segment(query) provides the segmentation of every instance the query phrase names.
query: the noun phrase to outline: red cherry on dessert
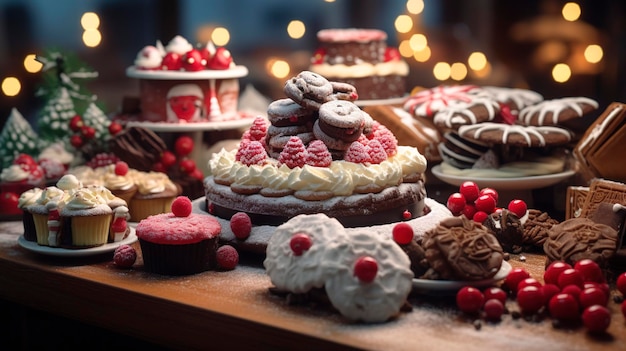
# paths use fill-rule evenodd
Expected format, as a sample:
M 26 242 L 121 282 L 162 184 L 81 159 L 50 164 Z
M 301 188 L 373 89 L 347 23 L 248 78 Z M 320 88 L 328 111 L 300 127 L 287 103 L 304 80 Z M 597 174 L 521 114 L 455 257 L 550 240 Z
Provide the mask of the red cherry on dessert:
M 481 223 L 481 224 L 485 222 L 489 215 L 486 212 L 482 211 L 476 211 L 474 214 L 474 216 L 472 218 L 474 222 Z
M 616 280 L 616 287 L 619 292 L 626 297 L 626 272 L 624 272 L 619 275 Z
M 483 291 L 484 296 L 486 300 L 495 299 L 496 299 L 500 301 L 504 304 L 505 303 L 507 298 L 507 294 L 505 291 L 498 287 L 490 287 Z
M 189 174 L 190 177 L 197 180 L 202 181 L 204 178 L 204 173 L 198 168 L 197 167 L 194 171 Z
M 463 208 L 462 215 L 469 219 L 473 219 L 474 216 L 477 211 L 474 205 L 470 203 L 466 203 L 465 207 Z
M 290 247 L 295 256 L 301 256 L 305 251 L 309 250 L 313 243 L 311 238 L 308 234 L 304 233 L 297 233 L 292 236 L 290 243 Z
M 180 168 L 184 173 L 189 175 L 189 174 L 193 173 L 196 169 L 196 164 L 194 160 L 188 158 L 184 158 L 186 159 L 181 160 L 179 164 Z
M 129 167 L 127 163 L 123 161 L 117 161 L 114 167 L 114 171 L 116 175 L 123 176 L 127 174 L 129 170 Z
M 116 135 L 120 132 L 121 132 L 123 128 L 121 124 L 117 122 L 113 121 L 115 122 L 111 122 L 108 127 L 108 130 L 111 135 Z
M 596 262 L 590 259 L 582 259 L 575 263 L 573 268 L 582 273 L 584 282 L 592 282 L 603 283 L 605 280 L 605 278 L 601 268 Z
M 514 199 L 509 202 L 507 209 L 517 215 L 517 217 L 522 218 L 527 212 L 527 204 L 522 200 L 518 199 Z
M 355 262 L 354 269 L 354 274 L 361 282 L 365 283 L 369 283 L 373 281 L 376 277 L 378 269 L 378 264 L 375 258 L 369 256 L 365 256 L 360 258 Z
M 542 284 L 537 279 L 530 277 L 524 279 L 518 283 L 517 288 L 518 291 L 523 288 L 527 286 L 534 286 L 540 288 L 542 287 Z
M 214 55 L 208 63 L 206 64 L 207 68 L 214 70 L 223 70 L 228 69 L 233 61 L 231 53 L 225 47 L 220 47 L 215 49 L 216 50 Z
M 405 222 L 398 222 L 392 229 L 392 236 L 395 242 L 401 245 L 405 245 L 410 243 L 413 240 L 414 234 L 413 228 L 409 224 Z
M 12 192 L 2 192 L 0 196 L 1 201 L 0 202 L 0 213 L 7 215 L 18 215 L 22 213 L 22 210 L 18 207 L 19 199 L 19 194 Z
M 191 201 L 188 197 L 184 196 L 178 196 L 173 200 L 171 207 L 171 212 L 177 217 L 187 217 L 191 214 L 192 210 L 192 205 Z
M 83 126 L 81 130 L 81 133 L 85 139 L 89 140 L 94 138 L 96 134 L 96 129 L 90 126 Z
M 167 172 L 167 170 L 163 164 L 162 162 L 157 162 L 153 165 L 152 170 L 152 171 L 156 172 L 165 173 Z
M 27 171 L 30 171 L 36 168 L 38 164 L 32 156 L 28 154 L 23 153 L 19 153 L 13 160 L 12 164 L 22 166 L 21 168 Z
M 180 156 L 186 156 L 190 154 L 193 150 L 194 146 L 194 142 L 192 138 L 188 136 L 184 135 L 179 137 L 178 137 L 175 142 L 174 149 L 175 153 Z
M 73 132 L 77 132 L 81 130 L 84 125 L 84 123 L 81 116 L 80 115 L 76 115 L 71 118 L 69 123 L 69 127 Z
M 546 269 L 544 273 L 544 282 L 547 284 L 553 284 L 558 285 L 558 278 L 561 273 L 562 272 L 567 269 L 571 269 L 572 266 L 562 261 L 555 261 L 551 263 Z
M 486 319 L 492 321 L 497 321 L 501 319 L 501 317 L 505 310 L 503 302 L 497 299 L 487 299 L 483 307 Z
M 459 191 L 465 198 L 467 203 L 472 203 L 478 198 L 480 189 L 476 183 L 472 181 L 464 181 L 459 187 Z
M 448 198 L 446 206 L 451 211 L 454 216 L 460 215 L 464 208 L 466 203 L 466 199 L 465 198 L 462 194 L 457 192 L 450 195 Z
M 557 285 L 549 283 L 545 284 L 541 287 L 544 298 L 545 305 L 548 306 L 550 299 L 557 294 L 558 294 L 562 291 L 561 290 Z
M 408 220 L 411 219 L 412 215 L 412 213 L 410 211 L 406 210 L 404 212 L 403 210 L 402 216 L 404 220 Z
M 182 60 L 182 68 L 187 71 L 199 71 L 204 70 L 206 64 L 203 60 L 202 55 L 199 50 L 195 49 L 191 49 L 183 55 Z
M 168 150 L 164 150 L 161 155 L 160 162 L 162 163 L 163 167 L 168 168 L 172 166 L 176 163 L 176 155 L 172 152 Z
M 247 213 L 243 212 L 237 212 L 231 217 L 230 222 L 230 227 L 235 237 L 240 240 L 245 240 L 250 236 L 252 228 L 252 224 L 251 219 Z
M 401 56 L 399 50 L 396 48 L 390 46 L 386 48 L 384 55 L 384 62 L 397 61 L 401 60 Z
M 519 283 L 523 280 L 530 277 L 530 275 L 525 269 L 521 268 L 513 268 L 506 276 L 504 281 L 504 285 L 512 292 L 516 292 Z
M 479 312 L 482 308 L 484 304 L 485 300 L 483 293 L 475 287 L 468 286 L 464 286 L 457 292 L 456 297 L 456 303 L 458 308 L 463 312 L 469 314 L 474 314 Z
M 493 197 L 496 202 L 497 203 L 499 196 L 498 192 L 494 189 L 493 188 L 485 187 L 486 188 L 482 188 L 479 193 L 479 196 L 484 195 L 489 195 Z
M 481 195 L 474 201 L 477 211 L 482 211 L 488 214 L 490 214 L 494 212 L 496 207 L 496 203 L 495 199 L 491 196 L 486 194 L 482 195 Z
M 233 246 L 229 245 L 223 245 L 218 248 L 216 252 L 216 258 L 218 266 L 223 270 L 231 270 L 235 269 L 239 261 L 239 255 L 237 251 Z
M 578 296 L 578 298 L 580 305 L 583 309 L 590 306 L 595 305 L 599 305 L 606 306 L 608 302 L 608 297 L 605 292 L 598 288 L 593 287 L 582 290 Z
M 538 312 L 540 308 L 544 306 L 545 300 L 543 294 L 542 289 L 535 286 L 527 286 L 523 288 L 518 290 L 517 295 L 517 302 L 522 312 L 526 314 L 533 314 Z
M 78 148 L 82 147 L 84 144 L 84 140 L 80 135 L 76 134 L 75 134 L 70 137 L 70 143 L 73 147 Z
M 163 58 L 161 64 L 161 69 L 164 70 L 178 71 L 182 69 L 182 57 L 178 53 L 172 52 L 168 52 Z
M 582 320 L 584 325 L 587 330 L 593 333 L 597 333 L 604 332 L 609 326 L 611 322 L 611 314 L 609 310 L 604 306 L 598 305 L 593 305 L 585 309 L 582 314 Z
M 314 53 L 311 59 L 311 64 L 321 64 L 324 62 L 324 58 L 326 54 L 326 50 L 323 48 L 318 48 Z
M 567 269 L 560 273 L 557 281 L 557 285 L 562 289 L 569 285 L 575 285 L 582 289 L 584 282 L 582 274 L 578 271 L 572 268 L 571 269 Z
M 576 320 L 579 316 L 579 305 L 576 299 L 572 296 L 568 294 L 560 293 L 553 296 L 550 300 L 548 305 L 548 309 L 550 314 L 552 318 L 559 320 Z

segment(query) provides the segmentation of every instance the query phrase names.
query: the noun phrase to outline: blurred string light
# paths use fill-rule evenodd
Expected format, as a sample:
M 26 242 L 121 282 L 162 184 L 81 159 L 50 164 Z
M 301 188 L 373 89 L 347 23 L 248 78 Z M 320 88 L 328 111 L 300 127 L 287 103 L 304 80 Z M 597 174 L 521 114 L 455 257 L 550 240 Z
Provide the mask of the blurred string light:
M 597 63 L 601 61 L 603 57 L 603 50 L 601 46 L 594 44 L 590 45 L 588 45 L 584 52 L 584 56 L 586 60 L 590 63 Z
M 408 0 L 406 4 L 407 11 L 412 14 L 415 15 L 422 13 L 424 9 L 424 1 L 422 0 Z
M 451 75 L 451 67 L 449 63 L 445 62 L 438 62 L 434 65 L 433 70 L 434 77 L 438 80 L 443 81 L 444 81 L 449 79 Z
M 485 54 L 481 52 L 474 52 L 469 55 L 468 60 L 468 64 L 470 68 L 471 69 L 475 71 L 480 71 L 484 69 L 486 67 L 487 63 L 487 59 Z
M 25 57 L 25 58 L 23 62 L 24 67 L 27 72 L 32 73 L 36 73 L 40 71 L 42 69 L 43 65 L 40 61 L 36 61 L 36 55 L 34 54 L 30 54 Z
M 230 34 L 228 30 L 226 28 L 222 27 L 217 27 L 212 31 L 211 36 L 211 40 L 215 45 L 220 46 L 226 46 L 230 40 Z
M 92 12 L 85 12 L 81 17 L 80 21 L 81 25 L 84 30 L 82 37 L 83 43 L 88 47 L 96 47 L 100 44 L 102 40 L 102 36 L 99 30 L 100 21 L 99 17 L 96 13 Z
M 460 62 L 454 62 L 450 67 L 450 78 L 456 81 L 461 81 L 466 78 L 468 72 L 465 64 Z
M 563 63 L 558 63 L 553 67 L 552 72 L 552 76 L 555 81 L 559 83 L 563 83 L 568 81 L 570 78 L 572 73 L 570 68 L 567 64 Z
M 305 25 L 302 21 L 298 20 L 291 20 L 287 27 L 287 32 L 290 38 L 295 39 L 299 39 L 303 37 L 306 31 L 306 29 Z
M 291 70 L 290 66 L 288 62 L 282 59 L 278 58 L 269 58 L 266 62 L 266 71 L 273 77 L 278 79 L 282 79 L 286 78 L 289 74 Z
M 575 21 L 579 19 L 581 14 L 581 10 L 580 5 L 574 2 L 569 2 L 565 4 L 564 5 L 561 12 L 564 19 L 568 21 Z
M 9 97 L 12 97 L 18 95 L 21 90 L 21 84 L 19 80 L 15 77 L 5 77 L 2 82 L 1 87 L 3 94 Z
M 413 21 L 411 17 L 407 15 L 399 15 L 396 19 L 394 23 L 394 26 L 396 30 L 400 33 L 406 33 L 410 32 L 413 28 Z

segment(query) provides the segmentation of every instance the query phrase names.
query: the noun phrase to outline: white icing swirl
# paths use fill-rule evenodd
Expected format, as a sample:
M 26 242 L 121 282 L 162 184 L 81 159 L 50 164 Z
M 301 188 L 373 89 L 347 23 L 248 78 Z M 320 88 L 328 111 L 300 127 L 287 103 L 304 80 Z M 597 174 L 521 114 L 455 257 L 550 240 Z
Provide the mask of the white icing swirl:
M 74 155 L 66 150 L 63 142 L 58 142 L 52 144 L 43 150 L 38 156 L 39 160 L 48 159 L 57 161 L 64 165 L 69 165 L 74 159 Z
M 137 55 L 134 64 L 135 66 L 146 69 L 155 69 L 160 67 L 162 60 L 162 56 L 160 51 L 154 46 L 148 45 L 143 48 Z
M 179 35 L 178 35 L 171 39 L 170 41 L 165 48 L 167 52 L 173 52 L 182 55 L 193 49 L 193 46 L 183 37 Z
M 11 165 L 1 171 L 0 176 L 0 180 L 7 182 L 18 182 L 27 180 L 30 174 L 29 172 L 25 170 L 19 165 Z
M 76 189 L 83 187 L 82 183 L 75 175 L 71 174 L 66 174 L 57 181 L 56 186 L 60 189 L 66 191 L 68 191 Z
M 309 191 L 330 191 L 336 196 L 345 196 L 353 194 L 357 187 L 367 185 L 375 185 L 381 188 L 398 185 L 405 176 L 422 173 L 426 170 L 426 159 L 415 147 L 399 146 L 397 153 L 379 164 L 374 165 L 353 163 L 345 161 L 333 161 L 329 167 L 319 167 L 307 165 L 301 168 L 295 168 L 291 169 L 284 165 L 279 167 L 274 163 L 268 163 L 261 166 L 256 165 L 250 166 L 245 165 L 235 160 L 235 150 L 227 151 L 223 149 L 214 155 L 209 162 L 211 173 L 215 178 L 225 180 L 230 183 L 239 185 L 258 186 L 276 190 Z
M 44 188 L 39 197 L 36 201 L 36 204 L 45 206 L 48 203 L 52 201 L 57 202 L 61 202 L 66 196 L 66 192 L 54 186 Z
M 39 188 L 33 188 L 26 191 L 21 194 L 18 200 L 18 208 L 23 209 L 28 206 L 36 203 L 37 199 L 41 196 L 43 189 Z
M 94 208 L 99 205 L 105 204 L 104 199 L 95 192 L 87 188 L 81 188 L 74 192 L 72 196 L 66 200 L 64 205 L 64 209 L 71 210 L 81 210 Z

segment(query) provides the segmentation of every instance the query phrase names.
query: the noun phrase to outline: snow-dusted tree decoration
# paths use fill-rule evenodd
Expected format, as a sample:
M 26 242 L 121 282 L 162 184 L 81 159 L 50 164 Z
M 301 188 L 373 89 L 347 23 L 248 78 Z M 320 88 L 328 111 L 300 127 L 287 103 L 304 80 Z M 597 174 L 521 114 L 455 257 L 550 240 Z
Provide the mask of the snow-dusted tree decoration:
M 6 122 L 4 127 L 0 133 L 0 158 L 1 168 L 3 169 L 9 166 L 17 155 L 21 153 L 32 155 L 37 155 L 39 152 L 37 135 L 28 122 L 16 108 L 13 108 L 9 117 Z

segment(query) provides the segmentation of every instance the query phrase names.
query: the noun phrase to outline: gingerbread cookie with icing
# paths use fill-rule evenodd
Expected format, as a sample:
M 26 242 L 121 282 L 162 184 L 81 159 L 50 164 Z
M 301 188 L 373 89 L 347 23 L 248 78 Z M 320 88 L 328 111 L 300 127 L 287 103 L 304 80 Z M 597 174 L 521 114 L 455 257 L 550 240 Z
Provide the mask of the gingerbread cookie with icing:
M 543 126 L 539 127 L 535 126 L 509 125 L 507 124 L 488 122 L 478 124 L 461 126 L 458 131 L 459 135 L 470 140 L 475 140 L 490 144 L 506 144 L 525 147 L 540 147 L 560 145 L 566 144 L 571 140 L 572 136 L 570 131 L 566 129 L 554 126 Z
M 534 91 L 526 89 L 489 86 L 485 86 L 481 88 L 497 102 L 505 105 L 512 111 L 519 111 L 528 106 L 536 104 L 543 101 L 543 96 L 540 94 Z
M 524 108 L 519 112 L 518 121 L 524 125 L 535 126 L 555 126 L 563 123 L 570 119 L 582 117 L 598 108 L 598 103 L 591 99 L 583 97 L 567 97 L 563 98 L 543 101 L 537 104 L 528 106 Z
M 450 129 L 457 130 L 460 126 L 480 123 L 494 120 L 498 115 L 500 111 L 500 105 L 496 101 L 489 98 L 481 97 L 477 97 L 468 102 L 459 103 L 441 110 L 434 115 L 433 120 L 436 126 L 443 129 Z

